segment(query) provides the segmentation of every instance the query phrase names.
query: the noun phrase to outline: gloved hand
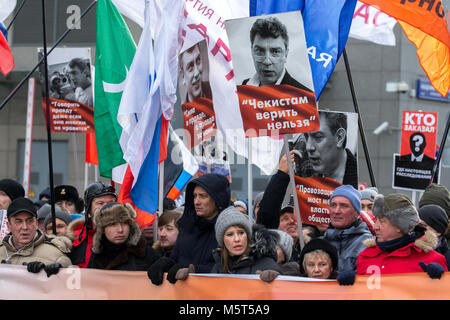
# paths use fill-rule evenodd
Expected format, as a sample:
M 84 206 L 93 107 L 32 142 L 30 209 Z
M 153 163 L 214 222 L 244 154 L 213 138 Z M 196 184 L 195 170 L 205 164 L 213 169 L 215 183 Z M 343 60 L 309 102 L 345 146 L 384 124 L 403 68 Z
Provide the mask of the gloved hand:
M 266 282 L 271 282 L 280 274 L 278 271 L 272 270 L 267 270 L 261 271 L 259 270 L 255 272 L 260 275 L 260 279 Z
M 46 271 L 47 277 L 50 277 L 52 275 L 57 274 L 62 266 L 60 263 L 55 263 L 47 265 L 44 268 L 45 273 Z
M 445 270 L 440 264 L 436 263 L 429 263 L 427 266 L 424 262 L 420 262 L 417 264 L 419 264 L 423 271 L 427 273 L 431 279 L 440 279 Z
M 29 262 L 27 263 L 25 262 L 22 264 L 27 266 L 27 271 L 30 272 L 35 273 L 39 273 L 45 266 L 45 264 L 41 262 L 35 261 L 33 262 Z
M 346 271 L 344 271 L 338 274 L 337 279 L 339 285 L 353 285 L 355 281 L 356 271 L 350 270 Z
M 192 264 L 190 264 L 188 268 L 182 268 L 178 270 L 175 276 L 175 279 L 178 280 L 186 280 L 188 277 L 190 272 L 191 273 L 195 273 L 195 266 Z
M 11 261 L 3 259 L 0 263 L 3 264 L 11 264 Z
M 163 280 L 163 276 L 164 272 L 167 272 L 175 263 L 172 259 L 165 257 L 161 257 L 161 258 L 151 265 L 147 272 L 148 277 L 154 285 L 161 285 L 161 284 Z
M 177 272 L 181 269 L 190 267 L 188 265 L 182 264 L 176 263 L 178 264 L 174 264 L 169 270 L 167 275 L 167 279 L 170 283 L 174 284 L 177 281 L 176 276 Z

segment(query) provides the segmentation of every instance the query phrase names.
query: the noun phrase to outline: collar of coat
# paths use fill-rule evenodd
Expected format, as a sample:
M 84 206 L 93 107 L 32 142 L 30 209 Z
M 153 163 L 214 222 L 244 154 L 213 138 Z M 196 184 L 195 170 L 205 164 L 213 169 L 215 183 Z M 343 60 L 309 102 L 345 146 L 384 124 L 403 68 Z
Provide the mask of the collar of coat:
M 409 254 L 412 250 L 419 252 L 423 251 L 426 253 L 431 251 L 437 246 L 438 242 L 437 237 L 434 232 L 427 230 L 413 242 L 405 246 L 390 253 L 390 255 L 404 256 Z M 376 238 L 375 237 L 364 240 L 363 242 L 366 247 L 372 250 L 364 250 L 362 254 L 368 257 L 374 257 L 383 252 L 376 243 Z
M 22 248 L 18 249 L 13 245 L 12 238 L 12 233 L 7 234 L 0 245 L 5 246 L 8 251 L 13 252 L 19 253 L 25 256 L 31 254 L 34 250 L 34 248 L 44 243 L 51 244 L 55 246 L 64 253 L 70 253 L 72 246 L 72 242 L 68 237 L 64 236 L 44 235 L 41 230 L 37 229 L 36 234 L 33 240 Z

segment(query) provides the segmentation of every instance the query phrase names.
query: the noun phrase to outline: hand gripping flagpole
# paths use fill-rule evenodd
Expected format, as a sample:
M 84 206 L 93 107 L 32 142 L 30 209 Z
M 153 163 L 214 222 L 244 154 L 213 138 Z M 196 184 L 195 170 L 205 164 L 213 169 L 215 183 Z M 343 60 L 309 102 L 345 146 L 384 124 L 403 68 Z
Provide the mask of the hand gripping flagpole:
M 46 54 L 44 52 L 44 57 L 42 57 L 32 70 L 28 73 L 10 93 L 2 102 L 0 105 L 0 112 L 6 104 L 13 98 L 18 91 L 23 85 L 33 74 L 44 61 L 44 58 L 46 58 L 62 41 L 70 32 L 71 30 L 73 30 L 68 28 L 57 40 L 53 46 Z M 85 10 L 80 16 L 80 21 L 89 11 L 97 2 L 97 0 L 94 0 Z M 78 22 L 78 20 L 74 22 Z
M 354 107 L 357 114 L 359 131 L 361 136 L 361 140 L 363 147 L 367 164 L 372 186 L 376 188 L 376 183 L 372 167 L 369 153 L 366 140 L 361 117 L 358 104 L 354 87 L 352 78 L 349 64 L 345 47 L 343 53 L 344 60 L 348 79 L 352 96 Z
M 297 221 L 298 231 L 298 236 L 300 244 L 300 251 L 303 249 L 304 245 L 303 233 L 302 228 L 302 224 L 301 220 L 298 200 L 297 193 L 297 189 L 295 184 L 294 171 L 291 161 L 289 148 L 288 139 L 287 135 L 283 135 L 284 144 L 284 148 L 287 159 L 290 180 L 290 184 L 292 187 L 293 196 L 294 202 L 294 209 Z

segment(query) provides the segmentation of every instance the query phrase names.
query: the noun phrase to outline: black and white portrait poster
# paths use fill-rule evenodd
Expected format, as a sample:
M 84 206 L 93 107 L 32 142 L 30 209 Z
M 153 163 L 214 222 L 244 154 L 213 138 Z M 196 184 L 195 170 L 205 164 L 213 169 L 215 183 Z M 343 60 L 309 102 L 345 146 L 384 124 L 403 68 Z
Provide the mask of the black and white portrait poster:
M 329 199 L 335 188 L 343 184 L 349 184 L 358 189 L 358 165 L 357 161 L 358 131 L 357 113 L 319 111 L 320 123 L 320 129 L 313 132 L 294 134 L 289 140 L 289 146 L 295 155 L 295 182 L 302 223 L 327 226 L 329 222 Z
M 90 132 L 94 132 L 93 108 L 94 106 L 92 85 L 93 81 L 91 70 L 91 57 L 90 48 L 55 48 L 48 56 L 48 80 L 49 94 L 48 92 L 51 120 L 51 129 L 55 132 L 78 132 L 83 133 Z M 44 64 L 40 64 L 40 79 L 42 91 L 44 113 L 46 106 L 46 96 L 44 78 Z M 40 60 L 43 56 L 43 49 L 38 47 L 38 57 Z
M 314 131 L 318 129 L 319 124 L 312 77 L 307 50 L 302 18 L 300 10 L 282 13 L 227 20 L 225 25 L 229 42 L 241 113 L 247 136 L 263 136 L 266 129 L 266 136 L 276 131 L 280 134 L 287 134 Z

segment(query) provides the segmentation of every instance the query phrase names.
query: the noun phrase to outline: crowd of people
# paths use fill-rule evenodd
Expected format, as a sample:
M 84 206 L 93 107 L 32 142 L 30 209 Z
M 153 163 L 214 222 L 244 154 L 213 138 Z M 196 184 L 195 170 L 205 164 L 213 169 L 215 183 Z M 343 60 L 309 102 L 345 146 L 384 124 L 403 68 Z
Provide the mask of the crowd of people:
M 53 220 L 49 189 L 43 190 L 36 202 L 26 198 L 23 186 L 12 179 L 0 179 L 0 210 L 6 210 L 8 233 L 0 242 L 0 263 L 25 265 L 29 272 L 37 273 L 44 270 L 49 277 L 61 269 L 75 264 L 79 267 L 112 270 L 146 271 L 151 283 L 159 286 L 166 279 L 171 283 L 188 278 L 191 273 L 257 274 L 262 281 L 271 282 L 280 275 L 307 277 L 318 279 L 336 279 L 340 285 L 352 285 L 357 275 L 373 274 L 374 267 L 381 274 L 425 272 L 431 278 L 438 279 L 448 270 L 450 255 L 448 247 L 450 203 L 450 192 L 444 185 L 430 184 L 423 194 L 417 208 L 405 194 L 380 194 L 375 187 L 359 191 L 350 185 L 341 185 L 334 190 L 329 200 L 329 225 L 298 224 L 292 199 L 283 206 L 289 181 L 287 156 L 282 156 L 278 170 L 270 179 L 264 192 L 256 196 L 251 213 L 246 199 L 231 201 L 230 184 L 226 177 L 216 174 L 205 174 L 190 181 L 186 186 L 185 203 L 179 208 L 172 199 L 165 199 L 163 212 L 156 218 L 157 229 L 152 225 L 141 228 L 136 221 L 136 211 L 130 203 L 119 203 L 115 188 L 97 181 L 87 187 L 81 199 L 75 186 L 63 185 L 54 188 L 55 212 Z M 290 152 L 290 161 L 294 163 L 294 153 Z

